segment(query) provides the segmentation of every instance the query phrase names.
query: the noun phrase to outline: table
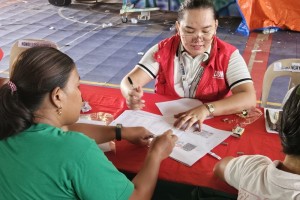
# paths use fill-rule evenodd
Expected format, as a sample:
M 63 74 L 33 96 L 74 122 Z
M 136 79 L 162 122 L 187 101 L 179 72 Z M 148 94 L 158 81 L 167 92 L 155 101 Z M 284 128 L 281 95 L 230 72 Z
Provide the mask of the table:
M 219 145 L 212 150 L 214 152 L 222 157 L 229 156 L 238 156 L 236 152 L 242 152 L 245 154 L 259 154 L 268 156 L 271 160 L 281 160 L 285 157 L 281 150 L 280 140 L 277 134 L 267 133 L 265 127 L 264 117 L 262 115 L 258 120 L 251 124 L 246 126 L 245 131 L 241 138 L 230 137 L 224 141 L 228 143 L 228 145 Z M 212 170 L 217 161 L 213 156 L 206 155 L 190 167 L 184 165 L 170 158 L 165 159 L 161 164 L 159 175 L 159 179 L 201 186 L 208 187 L 230 193 L 236 194 L 238 192 L 235 189 L 224 182 L 215 177 Z M 118 169 L 133 173 L 137 173 L 141 167 L 147 151 L 147 147 L 143 147 L 131 144 L 123 139 L 122 141 L 116 142 L 116 153 L 110 152 L 105 153 L 107 156 Z M 125 102 L 119 89 L 94 86 L 82 85 L 81 88 L 84 98 L 94 99 L 91 97 L 98 94 L 115 99 L 123 100 L 123 108 L 112 114 L 116 117 L 123 111 L 127 109 Z M 156 114 L 160 114 L 160 112 L 154 103 L 172 100 L 175 98 L 161 95 L 149 93 L 145 93 L 144 98 L 146 102 L 146 106 L 144 110 Z M 219 129 L 228 130 L 232 130 L 232 124 L 223 122 L 224 116 L 219 116 L 205 121 L 206 124 Z

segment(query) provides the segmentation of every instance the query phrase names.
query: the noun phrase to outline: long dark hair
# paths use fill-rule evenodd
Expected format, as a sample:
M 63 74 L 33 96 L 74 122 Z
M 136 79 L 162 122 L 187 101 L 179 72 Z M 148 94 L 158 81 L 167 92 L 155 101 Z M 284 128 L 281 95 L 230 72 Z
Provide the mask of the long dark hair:
M 34 47 L 28 49 L 20 54 L 14 64 L 12 73 L 9 82 L 0 88 L 0 140 L 16 134 L 30 127 L 34 122 L 34 113 L 40 106 L 45 96 L 57 87 L 64 88 L 72 71 L 75 67 L 74 61 L 68 56 L 55 48 L 47 47 Z
M 291 155 L 300 156 L 300 85 L 298 85 L 293 91 L 285 104 L 283 108 L 281 120 L 281 127 L 279 133 L 281 139 L 281 143 L 283 147 L 283 152 L 286 154 Z
M 218 15 L 214 6 L 213 2 L 210 0 L 187 0 L 183 1 L 178 11 L 178 21 L 180 22 L 182 20 L 184 13 L 186 10 L 197 9 L 203 8 L 206 9 L 211 9 L 213 12 L 213 16 L 215 20 L 218 18 Z

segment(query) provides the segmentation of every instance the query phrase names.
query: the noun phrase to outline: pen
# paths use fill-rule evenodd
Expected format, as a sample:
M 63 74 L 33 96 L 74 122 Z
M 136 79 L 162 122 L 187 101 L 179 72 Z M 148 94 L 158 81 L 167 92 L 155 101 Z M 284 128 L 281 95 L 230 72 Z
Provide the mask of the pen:
M 209 151 L 211 152 L 208 152 L 208 154 L 215 158 L 219 160 L 223 159 L 222 158 L 213 152 Z
M 128 80 L 134 90 L 138 90 L 134 87 L 132 79 L 128 76 Z

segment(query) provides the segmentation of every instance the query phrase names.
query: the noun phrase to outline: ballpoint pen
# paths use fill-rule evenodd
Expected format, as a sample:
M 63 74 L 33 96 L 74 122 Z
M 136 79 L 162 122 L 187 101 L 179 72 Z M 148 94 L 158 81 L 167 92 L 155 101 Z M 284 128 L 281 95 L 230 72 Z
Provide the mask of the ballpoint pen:
M 132 87 L 132 89 L 136 90 L 137 92 L 137 88 L 135 88 L 132 80 L 128 75 L 128 81 Z
M 219 160 L 223 159 L 222 158 L 213 152 L 209 151 L 208 154 L 215 158 Z

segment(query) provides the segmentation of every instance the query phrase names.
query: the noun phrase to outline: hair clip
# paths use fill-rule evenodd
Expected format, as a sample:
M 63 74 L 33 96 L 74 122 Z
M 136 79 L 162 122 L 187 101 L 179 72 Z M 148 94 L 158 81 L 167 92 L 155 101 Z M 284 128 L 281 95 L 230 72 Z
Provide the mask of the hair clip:
M 16 91 L 17 91 L 17 87 L 16 86 L 13 82 L 9 80 L 7 83 L 8 84 L 10 88 L 12 93 Z

